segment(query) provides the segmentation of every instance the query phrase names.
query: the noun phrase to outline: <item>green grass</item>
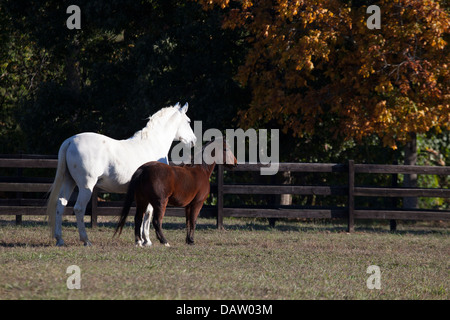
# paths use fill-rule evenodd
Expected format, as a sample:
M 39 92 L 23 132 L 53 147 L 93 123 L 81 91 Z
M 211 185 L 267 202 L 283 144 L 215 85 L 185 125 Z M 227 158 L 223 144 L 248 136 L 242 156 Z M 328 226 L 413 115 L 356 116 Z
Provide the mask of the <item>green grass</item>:
M 78 240 L 78 232 L 71 216 L 63 226 L 63 235 L 67 246 L 59 248 L 49 239 L 47 225 L 36 217 L 25 217 L 23 226 L 15 226 L 10 217 L 0 221 L 0 299 L 442 299 L 449 300 L 449 267 L 450 243 L 447 225 L 400 225 L 398 233 L 390 233 L 385 225 L 365 225 L 352 234 L 346 234 L 344 225 L 319 222 L 278 222 L 275 228 L 269 228 L 266 222 L 261 220 L 225 219 L 226 231 L 217 231 L 214 220 L 200 219 L 197 226 L 195 246 L 185 245 L 184 218 L 165 217 L 164 231 L 171 248 L 157 244 L 153 229 L 150 236 L 155 245 L 149 248 L 135 248 L 132 224 L 127 224 L 121 238 L 111 239 L 115 224 L 104 218 L 96 229 L 87 229 L 94 247 L 84 247 Z M 81 270 L 81 290 L 69 290 L 66 285 L 67 277 L 66 270 L 69 265 L 78 265 Z M 378 265 L 381 270 L 381 290 L 369 290 L 365 284 L 369 276 L 366 272 L 368 265 Z

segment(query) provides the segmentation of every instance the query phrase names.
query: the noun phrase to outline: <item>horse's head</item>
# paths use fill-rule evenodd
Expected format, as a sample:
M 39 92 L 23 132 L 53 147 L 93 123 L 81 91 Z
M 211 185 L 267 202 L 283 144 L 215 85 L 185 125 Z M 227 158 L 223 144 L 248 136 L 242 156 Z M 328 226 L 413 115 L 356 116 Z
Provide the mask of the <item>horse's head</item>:
M 178 103 L 173 107 L 178 110 L 176 111 L 178 122 L 177 130 L 174 139 L 176 141 L 180 141 L 192 147 L 195 145 L 197 139 L 190 125 L 190 120 L 186 113 L 188 109 L 188 102 L 183 107 Z

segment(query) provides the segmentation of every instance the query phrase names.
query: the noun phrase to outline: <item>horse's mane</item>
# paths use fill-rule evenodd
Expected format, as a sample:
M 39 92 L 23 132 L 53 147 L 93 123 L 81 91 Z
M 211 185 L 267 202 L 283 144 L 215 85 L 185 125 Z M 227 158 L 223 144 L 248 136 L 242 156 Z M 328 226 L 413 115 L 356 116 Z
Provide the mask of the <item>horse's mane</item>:
M 148 133 L 154 129 L 157 125 L 161 123 L 161 120 L 165 119 L 168 115 L 172 115 L 176 109 L 172 106 L 168 107 L 163 108 L 148 118 L 149 119 L 146 126 L 142 129 L 136 132 L 130 139 L 135 139 L 135 138 L 144 140 L 148 138 Z

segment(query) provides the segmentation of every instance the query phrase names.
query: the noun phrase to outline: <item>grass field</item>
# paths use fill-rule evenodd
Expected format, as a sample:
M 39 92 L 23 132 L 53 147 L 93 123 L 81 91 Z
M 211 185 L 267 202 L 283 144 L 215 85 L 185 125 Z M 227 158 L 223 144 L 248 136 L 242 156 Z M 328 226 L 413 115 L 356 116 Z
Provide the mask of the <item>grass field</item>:
M 155 244 L 149 248 L 135 248 L 131 224 L 127 224 L 120 239 L 112 239 L 114 220 L 100 220 L 99 228 L 87 230 L 94 247 L 84 247 L 78 240 L 78 233 L 72 216 L 67 218 L 62 230 L 67 247 L 55 247 L 45 222 L 37 217 L 24 217 L 23 226 L 15 226 L 11 217 L 0 217 L 0 299 L 442 299 L 449 300 L 449 269 L 450 245 L 448 225 L 436 223 L 400 225 L 397 233 L 389 233 L 387 225 L 381 224 L 360 226 L 355 233 L 346 234 L 344 224 L 319 222 L 278 222 L 275 228 L 269 228 L 267 222 L 259 220 L 225 219 L 226 231 L 217 231 L 214 220 L 200 219 L 197 226 L 195 247 L 184 245 L 185 233 L 184 218 L 165 217 L 163 228 L 171 248 L 157 244 L 153 229 L 150 237 Z M 81 270 L 81 290 L 68 290 L 66 283 L 69 276 L 65 271 L 69 265 L 77 265 Z M 378 265 L 381 271 L 381 289 L 368 289 L 366 283 L 370 275 L 366 271 L 369 265 Z

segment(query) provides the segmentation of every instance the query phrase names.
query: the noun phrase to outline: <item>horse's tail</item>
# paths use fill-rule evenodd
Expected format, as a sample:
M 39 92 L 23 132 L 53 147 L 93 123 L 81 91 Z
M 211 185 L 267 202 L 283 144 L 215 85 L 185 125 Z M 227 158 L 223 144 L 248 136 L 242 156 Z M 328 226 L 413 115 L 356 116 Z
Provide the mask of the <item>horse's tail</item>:
M 113 236 L 114 238 L 117 233 L 121 234 L 131 207 L 133 201 L 135 197 L 135 190 L 140 178 L 143 171 L 140 167 L 133 175 L 129 184 L 124 204 L 119 221 L 114 234 Z
M 69 140 L 65 140 L 61 146 L 58 153 L 58 162 L 56 174 L 55 179 L 50 189 L 50 195 L 48 199 L 47 205 L 46 212 L 48 218 L 48 222 L 50 227 L 51 237 L 55 237 L 55 226 L 56 208 L 58 199 L 60 192 L 66 173 L 67 168 L 66 159 L 66 153 L 69 146 L 71 142 Z

